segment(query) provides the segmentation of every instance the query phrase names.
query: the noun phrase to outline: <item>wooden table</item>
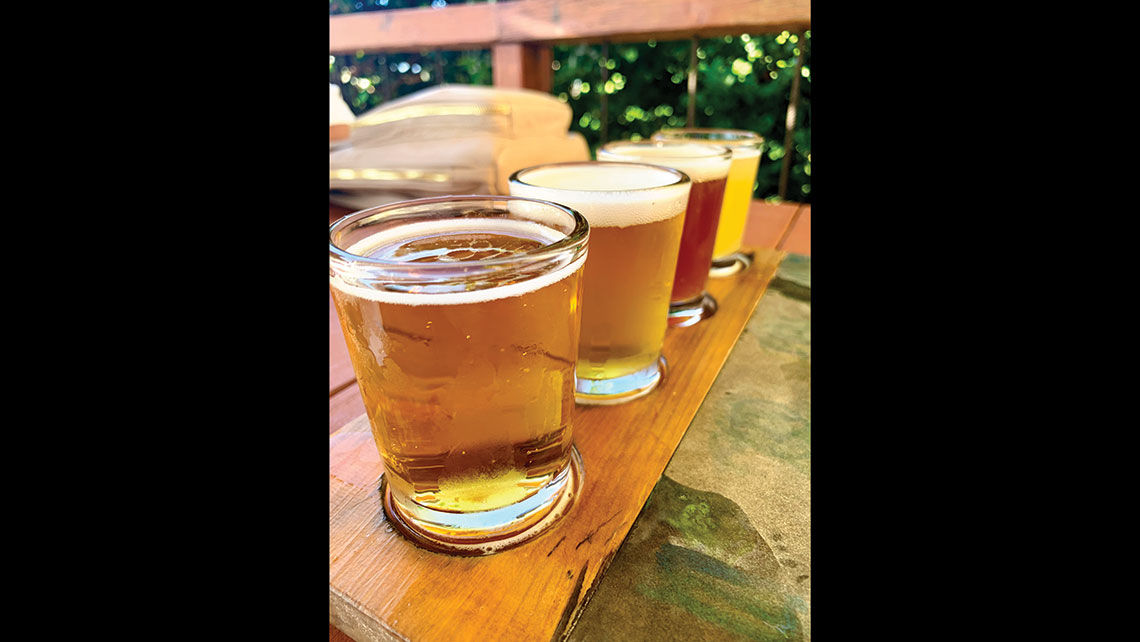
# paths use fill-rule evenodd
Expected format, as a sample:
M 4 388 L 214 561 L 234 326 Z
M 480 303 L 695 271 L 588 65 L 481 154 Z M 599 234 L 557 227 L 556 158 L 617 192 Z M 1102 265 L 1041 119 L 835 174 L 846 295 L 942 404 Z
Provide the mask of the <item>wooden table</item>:
M 594 596 L 574 628 L 571 639 L 639 639 L 639 635 L 691 629 L 695 637 L 739 638 L 810 639 L 810 527 L 808 493 L 810 471 L 810 204 L 753 202 L 744 246 L 779 248 L 790 254 L 757 309 L 698 414 Z M 330 294 L 330 435 L 365 412 Z M 716 485 L 724 479 L 709 480 L 709 449 L 734 441 L 736 446 L 770 442 L 774 435 L 783 449 L 735 448 L 736 456 L 749 458 L 746 468 L 768 477 L 766 485 L 737 484 L 730 493 Z M 757 360 L 782 361 L 781 371 L 795 376 L 774 383 L 768 373 L 755 373 Z M 733 602 L 712 606 L 704 593 L 708 581 L 720 583 Z M 721 524 L 721 530 L 712 540 L 700 525 Z M 330 223 L 350 211 L 330 204 Z M 330 624 L 330 642 L 351 639 Z M 778 400 L 764 398 L 776 386 Z M 730 552 L 747 549 L 746 560 Z M 698 491 L 711 485 L 721 492 Z M 681 518 L 670 513 L 680 505 Z M 696 526 L 678 530 L 678 523 Z

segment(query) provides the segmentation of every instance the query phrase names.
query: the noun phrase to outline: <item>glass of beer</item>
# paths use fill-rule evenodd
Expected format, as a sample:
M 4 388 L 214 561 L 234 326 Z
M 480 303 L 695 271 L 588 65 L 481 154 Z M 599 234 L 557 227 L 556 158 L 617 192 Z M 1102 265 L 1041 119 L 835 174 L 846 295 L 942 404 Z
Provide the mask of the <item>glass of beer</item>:
M 466 555 L 487 554 L 526 541 L 564 515 L 581 482 L 581 464 L 571 442 L 575 363 L 578 352 L 582 276 L 589 234 L 587 220 L 570 208 L 535 200 L 505 196 L 448 196 L 389 204 L 350 214 L 330 226 L 329 263 L 331 290 L 372 431 L 383 465 L 383 503 L 391 524 L 415 542 L 433 550 Z
M 660 383 L 666 364 L 661 352 L 684 217 L 691 181 L 681 172 L 665 167 L 643 164 L 588 161 L 543 165 L 519 170 L 510 177 L 510 194 L 547 200 L 564 204 L 580 212 L 590 223 L 590 254 L 584 273 L 581 332 L 576 372 L 578 403 L 592 405 L 623 403 L 647 395 Z
M 668 321 L 669 326 L 683 327 L 690 326 L 714 315 L 717 308 L 716 300 L 705 291 L 712 259 L 715 238 L 728 174 L 731 163 L 731 152 L 726 148 L 694 143 L 646 141 L 617 141 L 605 145 L 596 152 L 599 160 L 649 163 L 663 165 L 684 172 L 690 177 L 692 184 L 686 210 L 669 310 Z
M 743 241 L 764 139 L 756 133 L 742 130 L 699 128 L 662 129 L 653 135 L 653 140 L 699 142 L 730 148 L 732 155 L 732 160 L 728 175 L 714 246 L 710 276 L 718 277 L 731 275 L 751 265 L 752 256 L 743 251 Z

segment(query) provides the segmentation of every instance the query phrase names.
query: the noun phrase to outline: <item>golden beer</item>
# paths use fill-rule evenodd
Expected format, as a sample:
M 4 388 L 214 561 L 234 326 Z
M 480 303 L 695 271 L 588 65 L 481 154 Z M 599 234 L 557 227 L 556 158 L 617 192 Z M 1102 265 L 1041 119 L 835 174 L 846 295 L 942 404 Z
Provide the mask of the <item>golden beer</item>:
M 744 236 L 764 138 L 752 132 L 742 130 L 691 128 L 661 130 L 652 136 L 654 140 L 700 142 L 729 148 L 732 153 L 732 161 L 728 175 L 713 252 L 711 276 L 724 276 L 738 271 L 751 262 L 742 253 Z
M 617 141 L 606 144 L 596 152 L 599 160 L 651 163 L 670 167 L 689 175 L 692 185 L 687 204 L 670 302 L 668 325 L 678 327 L 690 326 L 715 314 L 717 307 L 715 299 L 705 291 L 712 259 L 713 249 L 732 152 L 725 148 L 682 142 L 654 141 Z
M 584 272 L 581 331 L 577 363 L 577 402 L 585 404 L 618 404 L 647 394 L 658 385 L 662 375 L 661 352 L 690 182 L 685 174 L 668 168 L 642 164 L 583 162 L 543 165 L 518 171 L 510 178 L 511 195 L 545 199 L 572 207 L 583 215 L 590 223 L 590 253 Z
M 394 524 L 402 525 L 421 543 L 453 552 L 486 553 L 527 538 L 536 525 L 545 525 L 573 491 L 571 416 L 574 402 L 574 374 L 580 318 L 579 300 L 588 233 L 587 222 L 567 207 L 506 197 L 446 197 L 397 204 L 352 214 L 330 228 L 330 286 L 370 424 L 384 467 L 386 501 Z

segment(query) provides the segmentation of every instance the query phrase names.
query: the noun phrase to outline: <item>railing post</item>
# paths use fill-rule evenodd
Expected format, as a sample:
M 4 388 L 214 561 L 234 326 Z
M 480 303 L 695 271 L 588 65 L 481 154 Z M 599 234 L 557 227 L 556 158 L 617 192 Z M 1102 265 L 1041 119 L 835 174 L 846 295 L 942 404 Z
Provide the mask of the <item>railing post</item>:
M 497 43 L 492 48 L 492 82 L 495 87 L 508 88 L 525 88 L 549 93 L 552 89 L 553 72 L 551 67 L 552 51 L 549 45 L 537 43 Z
M 609 40 L 603 42 L 602 47 L 602 51 L 600 64 L 601 68 L 601 82 L 599 87 L 600 109 L 600 116 L 601 120 L 600 131 L 600 143 L 604 144 L 608 142 L 608 95 L 605 91 L 605 85 L 609 78 L 607 63 L 609 58 Z
M 690 46 L 690 53 L 688 70 L 687 87 L 688 102 L 687 109 L 687 127 L 692 128 L 696 126 L 695 114 L 697 83 L 697 59 L 698 39 L 695 35 L 691 37 Z
M 804 32 L 797 33 L 800 51 L 794 67 L 794 73 L 790 90 L 790 98 L 785 120 L 786 130 L 784 144 L 784 155 L 781 168 L 778 187 L 778 195 L 781 200 L 787 200 L 787 186 L 791 164 L 795 153 L 794 142 L 794 134 L 797 118 L 797 110 L 799 99 L 800 78 L 802 74 L 803 62 L 806 55 L 807 41 Z

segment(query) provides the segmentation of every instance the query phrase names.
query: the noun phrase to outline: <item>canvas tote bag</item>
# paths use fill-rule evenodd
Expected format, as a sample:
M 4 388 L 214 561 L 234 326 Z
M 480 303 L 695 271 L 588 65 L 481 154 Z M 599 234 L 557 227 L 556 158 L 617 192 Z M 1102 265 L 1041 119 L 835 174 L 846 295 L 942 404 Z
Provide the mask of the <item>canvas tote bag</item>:
M 589 148 L 580 133 L 568 131 L 572 115 L 570 106 L 547 94 L 537 91 L 465 85 L 438 85 L 381 105 L 354 118 L 347 142 L 330 150 L 330 200 L 347 207 L 360 208 L 413 198 L 451 194 L 508 194 L 508 177 L 516 170 L 543 163 L 589 160 Z

